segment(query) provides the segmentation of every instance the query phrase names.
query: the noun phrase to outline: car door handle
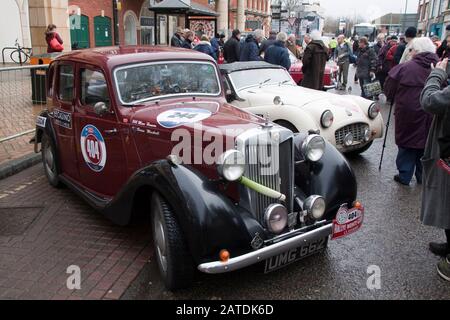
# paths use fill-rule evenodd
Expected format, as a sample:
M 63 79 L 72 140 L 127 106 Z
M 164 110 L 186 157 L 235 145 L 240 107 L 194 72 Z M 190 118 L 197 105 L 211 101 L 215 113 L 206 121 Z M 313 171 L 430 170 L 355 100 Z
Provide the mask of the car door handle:
M 103 132 L 107 135 L 113 135 L 118 133 L 118 130 L 115 128 L 114 128 L 110 130 L 104 130 Z

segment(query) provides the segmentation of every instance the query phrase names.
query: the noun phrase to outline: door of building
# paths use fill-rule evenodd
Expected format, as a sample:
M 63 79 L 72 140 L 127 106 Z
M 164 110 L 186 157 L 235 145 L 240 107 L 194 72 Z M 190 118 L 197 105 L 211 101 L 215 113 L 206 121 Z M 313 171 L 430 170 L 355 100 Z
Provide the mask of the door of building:
M 71 15 L 69 19 L 70 19 L 70 27 L 71 43 L 72 49 L 82 49 L 90 47 L 89 28 L 89 18 L 84 15 Z
M 95 40 L 95 46 L 99 47 L 102 46 L 111 46 L 112 44 L 111 22 L 111 19 L 108 17 L 96 16 L 94 18 Z

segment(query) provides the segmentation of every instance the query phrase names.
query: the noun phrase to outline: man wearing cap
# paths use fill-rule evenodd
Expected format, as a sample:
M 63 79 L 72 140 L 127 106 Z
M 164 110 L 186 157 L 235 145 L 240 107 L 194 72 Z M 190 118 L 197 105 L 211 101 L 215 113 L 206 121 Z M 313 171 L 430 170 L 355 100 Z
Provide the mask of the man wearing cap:
M 403 43 L 399 44 L 396 52 L 394 58 L 395 64 L 400 64 L 411 60 L 412 58 L 411 51 L 412 43 L 414 39 L 417 35 L 417 29 L 414 27 L 410 27 L 406 30 L 405 34 L 405 38 L 406 44 Z

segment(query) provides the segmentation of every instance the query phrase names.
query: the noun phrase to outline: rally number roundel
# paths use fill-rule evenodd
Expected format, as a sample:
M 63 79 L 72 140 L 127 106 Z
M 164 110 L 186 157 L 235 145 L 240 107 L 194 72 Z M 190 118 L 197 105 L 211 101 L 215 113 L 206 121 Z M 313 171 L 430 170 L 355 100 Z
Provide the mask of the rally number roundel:
M 95 126 L 91 125 L 86 125 L 81 132 L 81 136 L 80 141 L 81 149 L 84 160 L 90 169 L 96 172 L 100 172 L 104 169 L 106 162 L 107 157 L 106 148 L 105 142 L 99 130 Z

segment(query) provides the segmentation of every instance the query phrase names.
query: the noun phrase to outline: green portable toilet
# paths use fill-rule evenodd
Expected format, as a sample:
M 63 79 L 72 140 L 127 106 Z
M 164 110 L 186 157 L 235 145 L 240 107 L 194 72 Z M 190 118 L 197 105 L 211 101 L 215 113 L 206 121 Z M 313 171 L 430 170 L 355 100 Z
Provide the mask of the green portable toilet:
M 70 25 L 70 31 L 72 48 L 83 49 L 90 47 L 89 24 L 89 18 L 84 15 L 78 16 L 80 15 L 72 15 L 69 17 Z
M 111 23 L 111 19 L 108 17 L 96 16 L 94 18 L 95 40 L 95 46 L 99 47 L 102 46 L 111 46 L 112 44 Z

